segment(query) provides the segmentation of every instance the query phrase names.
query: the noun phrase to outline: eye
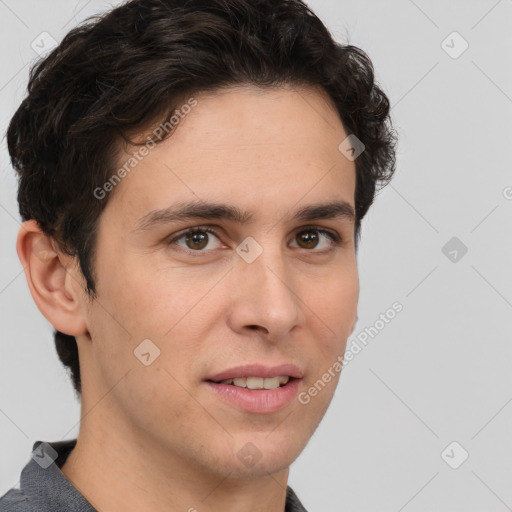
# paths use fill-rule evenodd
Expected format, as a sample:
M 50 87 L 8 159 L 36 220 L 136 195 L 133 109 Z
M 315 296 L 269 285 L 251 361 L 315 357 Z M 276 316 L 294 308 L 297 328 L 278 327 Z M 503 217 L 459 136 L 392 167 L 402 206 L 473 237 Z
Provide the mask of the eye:
M 203 249 L 207 248 L 211 250 L 215 248 L 208 247 L 210 240 L 210 235 L 212 235 L 218 239 L 215 231 L 207 227 L 197 227 L 189 230 L 173 239 L 169 243 L 170 245 L 175 244 L 181 246 L 177 241 L 184 239 L 186 246 L 183 248 L 197 252 L 203 252 Z
M 315 227 L 311 227 L 302 230 L 296 234 L 295 239 L 299 241 L 302 245 L 301 248 L 310 249 L 318 249 L 314 252 L 326 252 L 321 249 L 327 249 L 327 251 L 334 245 L 341 245 L 342 241 L 341 237 L 337 233 Z M 327 247 L 321 247 L 318 250 L 319 241 L 321 240 L 321 236 L 328 239 Z

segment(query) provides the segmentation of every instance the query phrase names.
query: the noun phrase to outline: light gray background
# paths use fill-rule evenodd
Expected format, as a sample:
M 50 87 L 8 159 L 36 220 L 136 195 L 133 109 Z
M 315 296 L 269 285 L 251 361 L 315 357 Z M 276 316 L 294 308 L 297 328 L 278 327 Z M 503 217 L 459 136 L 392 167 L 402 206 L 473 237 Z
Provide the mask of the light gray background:
M 474 511 L 499 512 L 512 508 L 512 371 L 512 253 L 511 230 L 512 202 L 503 193 L 512 185 L 511 147 L 512 139 L 512 0 L 411 1 L 309 0 L 311 6 L 339 39 L 365 49 L 374 63 L 377 77 L 390 96 L 394 121 L 400 136 L 397 173 L 392 185 L 382 191 L 364 223 L 359 259 L 361 291 L 358 323 L 353 338 L 398 300 L 404 308 L 343 370 L 337 393 L 322 423 L 299 459 L 292 466 L 289 481 L 309 511 L 337 512 L 342 511 Z M 1 252 L 0 301 L 2 341 L 0 347 L 0 495 L 16 483 L 35 440 L 56 440 L 77 436 L 79 409 L 69 380 L 55 354 L 50 327 L 32 302 L 15 250 L 19 219 L 16 200 L 16 183 L 3 138 L 0 150 L 0 196 Z M 0 0 L 0 128 L 4 134 L 7 123 L 25 94 L 29 66 L 37 57 L 30 43 L 45 30 L 58 41 L 84 17 L 107 8 L 111 3 L 100 1 L 28 1 Z M 440 45 L 455 30 L 469 43 L 469 48 L 455 60 Z M 443 254 L 442 248 L 454 235 L 468 247 L 468 252 L 455 263 Z M 464 448 L 470 456 L 458 469 L 452 469 L 440 455 L 453 440 L 461 444 L 447 458 L 454 464 Z M 462 47 L 453 36 L 447 42 L 453 52 Z

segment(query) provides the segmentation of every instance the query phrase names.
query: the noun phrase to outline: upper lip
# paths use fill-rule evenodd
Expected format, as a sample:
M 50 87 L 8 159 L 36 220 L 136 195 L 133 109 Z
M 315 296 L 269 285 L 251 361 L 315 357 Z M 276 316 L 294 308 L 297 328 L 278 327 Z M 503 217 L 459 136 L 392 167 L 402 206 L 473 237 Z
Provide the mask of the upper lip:
M 259 364 L 250 364 L 241 366 L 234 367 L 208 377 L 206 380 L 218 382 L 228 379 L 244 377 L 253 377 L 268 378 L 276 376 L 289 376 L 295 378 L 303 378 L 303 373 L 296 365 L 290 364 L 285 364 L 273 366 L 266 366 Z

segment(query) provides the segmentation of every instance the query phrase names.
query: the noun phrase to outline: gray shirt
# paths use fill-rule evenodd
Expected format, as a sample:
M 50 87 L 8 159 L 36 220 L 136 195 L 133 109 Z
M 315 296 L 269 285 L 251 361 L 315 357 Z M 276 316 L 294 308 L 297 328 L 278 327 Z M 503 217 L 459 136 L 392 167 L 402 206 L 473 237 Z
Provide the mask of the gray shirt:
M 71 483 L 62 472 L 61 468 L 76 444 L 76 439 L 50 443 L 37 441 L 33 445 L 32 457 L 22 471 L 20 479 L 20 489 L 12 488 L 4 496 L 0 497 L 0 511 L 5 512 L 96 512 L 96 510 Z M 285 512 L 307 512 L 291 488 L 287 486 Z

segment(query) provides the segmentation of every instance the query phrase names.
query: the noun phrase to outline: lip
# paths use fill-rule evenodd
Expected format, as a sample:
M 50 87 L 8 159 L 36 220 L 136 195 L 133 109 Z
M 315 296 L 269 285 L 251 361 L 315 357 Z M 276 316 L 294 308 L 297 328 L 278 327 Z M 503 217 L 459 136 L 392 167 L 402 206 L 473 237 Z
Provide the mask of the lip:
M 269 378 L 276 376 L 289 376 L 295 379 L 300 379 L 303 377 L 303 373 L 296 365 L 290 364 L 284 364 L 273 366 L 266 366 L 259 364 L 251 364 L 234 367 L 213 375 L 204 380 L 219 382 L 230 378 L 251 377 Z
M 273 390 L 251 390 L 247 388 L 243 388 L 228 384 L 224 384 L 208 381 L 204 382 L 223 402 L 249 413 L 268 414 L 276 412 L 291 403 L 297 395 L 301 382 L 301 378 L 291 378 L 286 384 Z M 275 367 L 270 370 L 274 371 Z

